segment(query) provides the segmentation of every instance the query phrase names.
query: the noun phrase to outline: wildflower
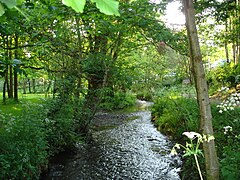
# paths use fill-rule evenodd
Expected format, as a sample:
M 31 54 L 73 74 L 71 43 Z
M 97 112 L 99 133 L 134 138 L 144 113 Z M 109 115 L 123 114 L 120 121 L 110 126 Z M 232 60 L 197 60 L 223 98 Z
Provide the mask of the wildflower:
M 232 107 L 230 107 L 230 110 L 234 110 L 234 108 Z
M 177 155 L 177 150 L 176 152 L 175 146 L 174 146 L 171 151 L 171 155 Z
M 186 136 L 190 139 L 193 139 L 197 137 L 199 138 L 203 138 L 202 137 L 199 133 L 193 132 L 185 132 L 182 134 Z
M 224 134 L 227 134 L 228 132 L 232 132 L 233 128 L 230 126 L 226 126 L 222 128 L 224 128 Z

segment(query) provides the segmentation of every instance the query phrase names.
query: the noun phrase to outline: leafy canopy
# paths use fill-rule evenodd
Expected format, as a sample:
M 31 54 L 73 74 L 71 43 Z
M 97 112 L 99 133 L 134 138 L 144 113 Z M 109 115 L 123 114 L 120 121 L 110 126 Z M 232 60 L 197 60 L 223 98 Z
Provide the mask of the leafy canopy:
M 100 11 L 101 12 L 107 15 L 115 15 L 119 16 L 120 15 L 118 11 L 119 4 L 120 3 L 114 0 L 91 0 L 92 3 L 96 3 L 96 6 Z M 62 3 L 70 7 L 76 11 L 82 13 L 85 5 L 86 4 L 86 0 L 62 0 Z M 16 8 L 18 11 L 17 5 L 19 5 L 25 0 L 0 0 L 0 16 L 2 16 L 5 12 L 4 4 L 8 9 Z

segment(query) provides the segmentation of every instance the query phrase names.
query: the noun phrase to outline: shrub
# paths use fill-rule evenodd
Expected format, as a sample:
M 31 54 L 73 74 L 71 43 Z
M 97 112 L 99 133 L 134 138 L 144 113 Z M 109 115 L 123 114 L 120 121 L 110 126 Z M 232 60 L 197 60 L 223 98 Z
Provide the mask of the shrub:
M 156 125 L 160 131 L 177 139 L 181 136 L 183 132 L 188 131 L 197 131 L 199 122 L 198 120 L 199 118 L 198 108 L 196 100 L 192 99 L 182 98 L 173 99 L 164 97 L 159 99 L 154 103 L 154 104 L 152 108 L 153 119 Z
M 234 95 L 231 95 L 219 105 L 212 105 L 213 119 L 214 134 L 216 141 L 217 151 L 220 162 L 221 174 L 222 179 L 230 180 L 235 179 L 240 179 L 239 168 L 240 170 L 240 151 L 239 153 L 240 147 L 240 133 L 239 135 L 240 129 L 240 108 L 232 106 L 234 104 L 230 103 L 232 98 L 233 97 L 237 98 L 236 97 L 236 93 L 232 94 Z M 238 96 L 238 101 L 237 103 L 235 98 L 235 103 L 239 104 L 240 96 Z M 225 107 L 224 109 L 222 108 Z
M 130 93 L 117 92 L 110 96 L 105 96 L 103 99 L 102 103 L 100 104 L 100 108 L 107 110 L 120 109 L 127 108 L 125 107 L 131 106 L 135 104 L 136 100 L 135 96 L 129 92 Z
M 31 103 L 29 104 L 22 104 L 22 113 L 16 116 L 9 114 L 5 114 L 0 111 L 0 173 L 0 179 L 38 179 L 42 170 L 47 168 L 48 158 L 53 155 L 68 148 L 73 148 L 76 142 L 79 141 L 79 136 L 76 135 L 74 125 L 74 109 L 72 103 L 63 103 L 58 99 L 54 99 L 40 105 Z
M 15 117 L 9 114 L 5 114 L 1 113 L 0 122 L 1 125 L 0 130 L 0 173 L 0 179 L 16 179 L 20 178 L 25 179 L 37 179 L 39 176 L 42 169 L 46 167 L 47 163 L 48 154 L 47 153 L 48 146 L 45 137 L 45 132 L 41 118 L 37 118 L 34 114 L 28 113 L 24 113 L 20 117 Z
M 74 119 L 75 111 L 74 106 L 75 105 L 70 102 L 65 102 L 58 98 L 48 101 L 45 107 L 45 112 L 46 114 L 44 120 L 43 118 L 46 136 L 46 139 L 48 143 L 49 147 L 49 154 L 52 155 L 56 154 L 66 149 L 72 149 L 75 147 L 75 143 L 80 140 L 76 133 L 75 123 Z M 79 110 L 82 107 L 78 107 Z
M 223 95 L 227 97 L 222 103 L 218 104 L 211 104 L 213 119 L 213 123 L 215 142 L 217 147 L 217 151 L 220 164 L 221 175 L 221 179 L 231 180 L 234 179 L 240 179 L 239 168 L 240 170 L 240 140 L 240 122 L 240 106 L 239 108 L 240 100 L 240 93 L 232 93 L 230 96 Z M 189 98 L 179 98 L 175 92 L 174 97 L 171 91 L 167 93 L 162 93 L 157 100 L 156 100 L 152 110 L 153 116 L 155 123 L 162 132 L 169 135 L 173 136 L 177 142 L 182 142 L 182 133 L 185 131 L 193 131 L 198 132 L 199 123 L 199 119 L 198 108 L 196 100 Z M 197 180 L 198 179 L 196 167 L 194 165 L 194 159 L 188 158 L 184 159 L 181 176 L 182 176 L 182 179 L 194 179 L 195 176 Z M 204 158 L 201 158 L 199 163 L 204 173 Z

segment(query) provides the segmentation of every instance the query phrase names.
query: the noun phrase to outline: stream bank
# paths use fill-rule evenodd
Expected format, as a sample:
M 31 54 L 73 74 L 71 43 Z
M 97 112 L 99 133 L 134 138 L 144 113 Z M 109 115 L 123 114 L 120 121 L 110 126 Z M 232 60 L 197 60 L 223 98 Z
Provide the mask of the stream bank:
M 151 122 L 151 114 L 148 107 L 152 104 L 144 101 L 138 101 L 138 111 L 129 113 L 118 112 L 110 113 L 98 113 L 92 122 L 91 127 L 91 139 L 85 144 L 77 144 L 77 152 L 75 155 L 71 155 L 61 160 L 63 163 L 53 165 L 48 176 L 44 179 L 90 180 L 111 179 L 124 179 L 161 180 L 180 180 L 179 174 L 181 162 L 179 157 L 173 157 L 169 155 L 172 145 L 171 141 L 157 130 Z

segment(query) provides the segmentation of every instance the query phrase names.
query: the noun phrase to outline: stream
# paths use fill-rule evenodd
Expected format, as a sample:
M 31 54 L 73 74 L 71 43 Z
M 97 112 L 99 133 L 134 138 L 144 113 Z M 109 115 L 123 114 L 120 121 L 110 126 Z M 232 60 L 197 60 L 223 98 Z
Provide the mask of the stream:
M 91 127 L 91 140 L 85 144 L 77 144 L 77 153 L 72 156 L 66 156 L 59 162 L 52 165 L 49 174 L 45 179 L 88 180 L 133 180 L 137 179 L 144 180 L 180 180 L 179 171 L 180 171 L 181 161 L 179 157 L 172 157 L 169 152 L 174 144 L 158 131 L 151 122 L 151 113 L 148 109 L 151 103 L 143 101 L 138 101 L 138 111 L 131 113 L 98 113 L 92 122 Z

